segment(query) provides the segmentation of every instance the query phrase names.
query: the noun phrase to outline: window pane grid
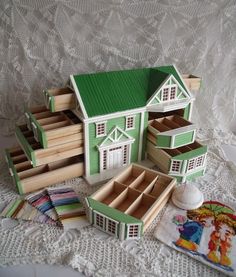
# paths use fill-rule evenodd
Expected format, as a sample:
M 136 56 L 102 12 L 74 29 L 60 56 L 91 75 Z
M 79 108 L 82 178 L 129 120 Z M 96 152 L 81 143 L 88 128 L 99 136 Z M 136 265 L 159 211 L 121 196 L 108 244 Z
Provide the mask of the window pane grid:
M 134 117 L 132 116 L 130 116 L 126 118 L 126 129 L 133 129 L 134 127 Z
M 95 222 L 96 226 L 97 226 L 103 229 L 104 227 L 104 219 L 105 221 L 104 217 L 98 214 L 96 214 L 96 217 Z
M 130 225 L 129 227 L 128 236 L 129 238 L 138 237 L 139 235 L 139 225 Z
M 204 156 L 201 156 L 197 158 L 196 161 L 196 167 L 199 167 L 203 165 L 204 161 Z
M 128 158 L 127 151 L 128 153 L 127 149 L 128 151 L 128 146 L 126 145 L 124 146 L 123 155 L 123 164 L 127 164 L 127 156 Z
M 113 221 L 108 219 L 107 222 L 107 231 L 113 234 L 116 234 L 116 222 Z
M 181 161 L 172 161 L 172 165 L 171 170 L 173 172 L 179 172 L 180 170 Z
M 105 123 L 98 123 L 96 126 L 96 132 L 97 136 L 105 135 Z

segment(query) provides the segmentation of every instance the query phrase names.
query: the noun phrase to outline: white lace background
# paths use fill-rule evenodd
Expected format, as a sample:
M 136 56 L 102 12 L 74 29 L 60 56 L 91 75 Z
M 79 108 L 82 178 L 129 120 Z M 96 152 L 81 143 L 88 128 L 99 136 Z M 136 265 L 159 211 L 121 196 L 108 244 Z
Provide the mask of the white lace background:
M 128 1 L 116 0 L 112 1 L 42 0 L 0 0 L 0 119 L 1 133 L 7 135 L 13 132 L 15 123 L 21 123 L 25 105 L 43 104 L 42 90 L 48 87 L 62 86 L 70 74 L 88 72 L 156 66 L 174 63 L 182 73 L 191 73 L 202 77 L 203 83 L 201 90 L 196 96 L 193 119 L 198 125 L 200 138 L 209 145 L 208 168 L 205 176 L 194 182 L 204 193 L 206 199 L 218 199 L 236 208 L 236 166 L 224 160 L 220 148 L 221 143 L 236 143 L 235 137 L 229 132 L 235 112 L 236 92 L 236 1 L 198 1 L 192 0 Z M 87 275 L 102 276 L 222 276 L 222 274 L 158 242 L 153 236 L 153 231 L 160 217 L 158 216 L 141 240 L 136 240 L 121 242 L 91 227 L 87 227 L 79 231 L 70 231 L 64 234 L 61 229 L 29 222 L 18 222 L 0 219 L 0 265 L 32 263 L 67 264 Z M 0 158 L 0 204 L 18 196 L 10 178 L 3 158 Z M 84 196 L 91 194 L 98 187 L 89 187 L 80 178 L 65 182 L 73 186 L 78 193 Z

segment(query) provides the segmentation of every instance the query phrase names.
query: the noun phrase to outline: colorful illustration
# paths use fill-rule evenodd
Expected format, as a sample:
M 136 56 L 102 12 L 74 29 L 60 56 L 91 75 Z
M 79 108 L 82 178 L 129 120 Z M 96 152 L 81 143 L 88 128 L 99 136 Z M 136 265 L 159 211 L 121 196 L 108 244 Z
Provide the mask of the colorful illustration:
M 180 237 L 175 243 L 177 246 L 185 248 L 188 250 L 193 251 L 197 251 L 200 243 L 203 230 L 203 228 L 211 227 L 214 221 L 214 213 L 210 210 L 209 209 L 204 207 L 200 207 L 200 208 L 193 210 L 187 211 L 187 218 L 185 218 L 185 222 L 183 216 L 178 215 L 173 218 L 173 222 L 178 225 L 178 229 L 180 233 Z M 179 217 L 180 221 L 177 221 Z
M 231 266 L 232 262 L 230 256 L 233 244 L 232 245 L 232 240 L 236 233 L 236 215 L 234 215 L 234 210 L 227 206 L 217 201 L 206 201 L 200 208 L 193 210 L 186 211 L 186 216 L 178 214 L 173 217 L 172 222 L 177 225 L 177 229 L 179 233 L 179 238 L 173 243 L 178 247 L 195 255 L 200 255 L 208 261 L 218 266 L 223 267 L 227 270 L 232 270 Z M 213 228 L 207 243 L 208 247 L 208 253 L 201 253 L 199 247 L 203 234 L 204 228 L 209 228 Z

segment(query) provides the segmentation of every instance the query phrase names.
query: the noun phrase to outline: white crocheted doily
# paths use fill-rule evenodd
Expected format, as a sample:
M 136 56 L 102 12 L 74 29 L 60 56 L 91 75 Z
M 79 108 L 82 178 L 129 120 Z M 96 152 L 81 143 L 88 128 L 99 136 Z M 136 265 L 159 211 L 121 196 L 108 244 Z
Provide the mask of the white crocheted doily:
M 163 213 L 163 210 L 153 222 L 146 232 L 143 238 L 137 240 L 121 241 L 98 230 L 92 226 L 86 227 L 79 231 L 73 229 L 64 234 L 62 229 L 41 224 L 31 222 L 0 219 L 0 264 L 4 266 L 31 263 L 43 263 L 69 265 L 88 276 L 182 276 L 222 276 L 222 274 L 198 262 L 193 259 L 166 246 L 155 239 L 153 235 L 154 230 Z M 207 131 L 199 130 L 199 137 L 204 143 L 208 144 L 209 149 L 207 170 L 205 176 L 197 179 L 194 183 L 204 194 L 205 199 L 214 199 L 226 203 L 236 209 L 236 168 L 234 164 L 225 160 L 220 147 L 221 143 L 229 143 L 234 144 L 236 140 L 234 136 L 220 131 L 208 130 Z M 8 173 L 5 161 L 1 158 L 0 192 L 0 204 L 19 196 L 18 195 L 15 188 Z M 76 178 L 66 182 L 66 185 L 72 186 L 78 194 L 85 196 L 90 194 L 98 188 L 98 186 L 89 186 L 80 178 Z

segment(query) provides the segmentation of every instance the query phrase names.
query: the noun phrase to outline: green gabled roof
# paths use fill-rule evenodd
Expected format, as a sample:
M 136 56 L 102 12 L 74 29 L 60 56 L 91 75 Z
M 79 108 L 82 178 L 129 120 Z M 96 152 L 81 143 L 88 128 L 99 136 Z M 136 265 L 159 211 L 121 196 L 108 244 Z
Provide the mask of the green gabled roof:
M 142 107 L 145 107 L 148 100 L 158 88 L 165 79 L 171 74 L 175 77 L 178 82 L 186 89 L 174 67 L 175 66 L 162 66 L 162 67 L 138 69 L 117 71 L 88 74 L 76 75 L 73 76 L 84 106 L 88 116 L 91 117 L 129 110 Z

